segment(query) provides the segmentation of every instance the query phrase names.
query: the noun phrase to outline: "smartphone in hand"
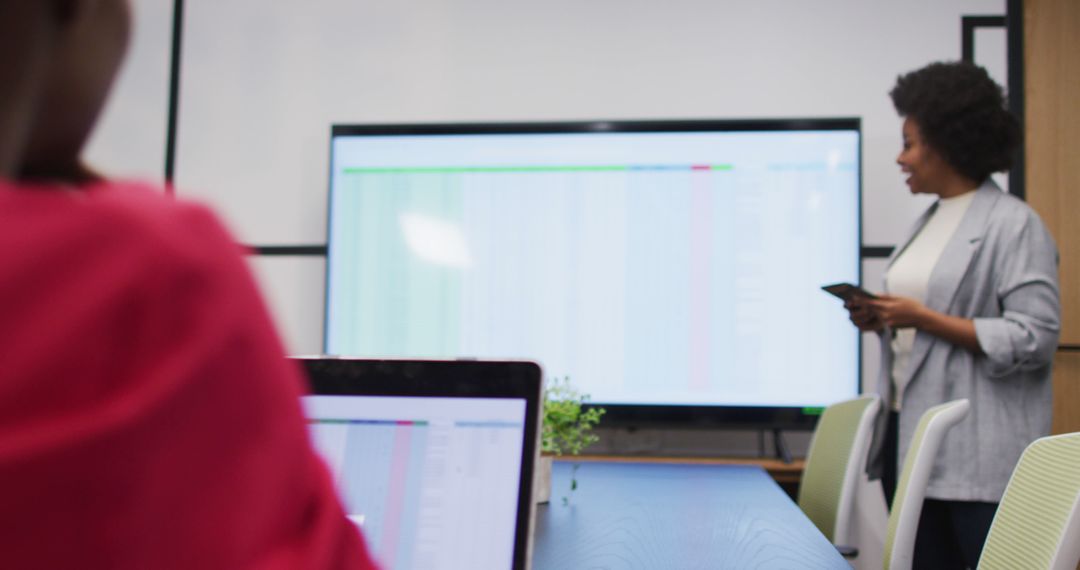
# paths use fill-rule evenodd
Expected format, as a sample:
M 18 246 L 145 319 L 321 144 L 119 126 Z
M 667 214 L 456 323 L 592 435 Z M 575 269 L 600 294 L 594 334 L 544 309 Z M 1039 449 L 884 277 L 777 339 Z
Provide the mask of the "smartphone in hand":
M 873 299 L 877 298 L 877 296 L 858 286 L 848 283 L 837 283 L 834 284 L 822 286 L 823 290 L 845 301 L 849 301 L 856 298 Z

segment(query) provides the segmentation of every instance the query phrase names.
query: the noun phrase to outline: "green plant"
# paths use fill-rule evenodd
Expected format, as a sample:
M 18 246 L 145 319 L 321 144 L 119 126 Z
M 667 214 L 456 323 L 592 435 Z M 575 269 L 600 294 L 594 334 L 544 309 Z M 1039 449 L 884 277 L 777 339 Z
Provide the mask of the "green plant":
M 565 454 L 578 455 L 585 448 L 599 440 L 598 436 L 592 431 L 606 411 L 602 408 L 590 407 L 586 409 L 583 405 L 589 397 L 570 386 L 569 377 L 556 378 L 546 387 L 544 394 L 544 410 L 541 434 L 541 450 L 545 453 L 561 456 Z M 575 464 L 572 469 L 570 492 L 577 489 L 576 473 L 579 465 Z M 565 495 L 562 499 L 564 506 L 569 500 Z
M 557 455 L 577 455 L 587 446 L 598 441 L 598 436 L 591 431 L 599 422 L 601 417 L 606 411 L 602 408 L 582 409 L 588 397 L 570 386 L 568 376 L 562 379 L 555 378 L 545 390 L 544 397 L 544 413 L 542 431 L 542 452 Z

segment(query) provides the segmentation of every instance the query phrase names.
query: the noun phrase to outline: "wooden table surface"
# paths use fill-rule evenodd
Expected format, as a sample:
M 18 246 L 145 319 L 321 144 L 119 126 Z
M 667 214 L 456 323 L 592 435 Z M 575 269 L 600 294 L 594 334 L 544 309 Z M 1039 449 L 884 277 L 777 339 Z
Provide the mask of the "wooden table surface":
M 616 569 L 660 570 L 664 569 L 851 568 L 835 549 L 760 466 L 743 465 L 582 462 L 577 472 L 578 490 L 569 492 L 572 463 L 556 460 L 553 471 L 551 504 L 538 506 L 535 533 L 533 570 Z M 566 495 L 570 501 L 564 506 L 562 499 Z

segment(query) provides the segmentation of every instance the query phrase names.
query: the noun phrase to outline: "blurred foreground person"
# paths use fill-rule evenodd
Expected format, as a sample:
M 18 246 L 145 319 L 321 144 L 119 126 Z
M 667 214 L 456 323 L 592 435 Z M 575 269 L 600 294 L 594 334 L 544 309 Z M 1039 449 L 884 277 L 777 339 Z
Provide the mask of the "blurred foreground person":
M 289 364 L 235 243 L 205 208 L 170 200 L 159 190 L 105 180 L 80 164 L 79 155 L 105 100 L 128 41 L 129 7 L 125 0 L 0 0 L 0 261 L 0 557 L 3 568 L 159 569 L 163 568 L 320 569 L 374 568 L 356 528 L 344 517 L 327 472 L 310 445 L 299 399 L 304 387 L 299 371 Z

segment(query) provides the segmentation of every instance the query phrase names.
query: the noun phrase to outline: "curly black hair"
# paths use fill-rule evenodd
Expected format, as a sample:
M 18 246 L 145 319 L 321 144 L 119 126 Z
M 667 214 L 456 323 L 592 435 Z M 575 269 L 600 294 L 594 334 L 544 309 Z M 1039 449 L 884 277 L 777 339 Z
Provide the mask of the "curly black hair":
M 898 114 L 914 120 L 927 144 L 941 155 L 945 161 L 961 174 L 981 184 L 993 173 L 1010 169 L 1013 163 L 1014 151 L 1020 143 L 1021 132 L 1019 121 L 1007 108 L 1002 88 L 991 79 L 985 69 L 968 62 L 937 62 L 898 77 L 896 85 L 889 93 Z

